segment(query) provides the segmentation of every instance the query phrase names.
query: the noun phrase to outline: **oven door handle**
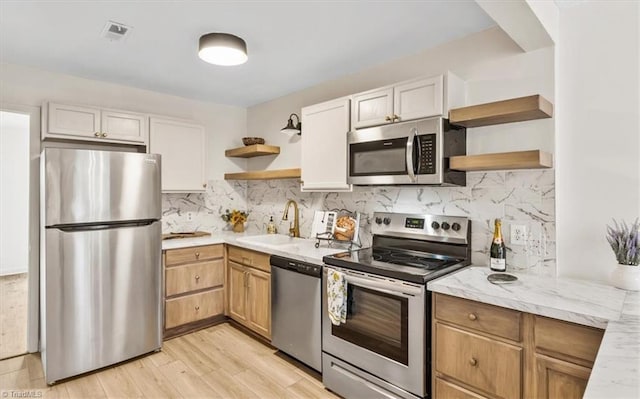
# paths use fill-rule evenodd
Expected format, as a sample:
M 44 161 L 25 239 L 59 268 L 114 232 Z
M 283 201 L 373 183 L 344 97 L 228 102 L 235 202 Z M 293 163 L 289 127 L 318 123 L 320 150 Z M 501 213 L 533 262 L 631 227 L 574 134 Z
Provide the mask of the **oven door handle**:
M 422 294 L 422 290 L 420 288 L 403 285 L 399 287 L 392 283 L 386 283 L 358 277 L 345 273 L 345 278 L 347 282 L 366 288 L 396 296 L 414 297 Z
M 415 183 L 417 179 L 415 172 L 415 167 L 413 161 L 413 150 L 415 138 L 418 136 L 418 131 L 415 127 L 411 129 L 411 133 L 407 139 L 406 150 L 406 162 L 407 172 L 411 181 Z

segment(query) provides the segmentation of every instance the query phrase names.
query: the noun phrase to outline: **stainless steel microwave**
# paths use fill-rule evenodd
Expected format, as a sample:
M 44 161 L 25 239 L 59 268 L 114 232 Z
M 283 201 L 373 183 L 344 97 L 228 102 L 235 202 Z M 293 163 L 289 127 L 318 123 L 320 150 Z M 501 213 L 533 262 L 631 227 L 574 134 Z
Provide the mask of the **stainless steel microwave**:
M 466 128 L 450 125 L 447 119 L 436 117 L 356 130 L 348 133 L 348 183 L 356 185 L 433 185 L 466 186 L 466 172 L 449 170 L 449 157 L 466 154 Z

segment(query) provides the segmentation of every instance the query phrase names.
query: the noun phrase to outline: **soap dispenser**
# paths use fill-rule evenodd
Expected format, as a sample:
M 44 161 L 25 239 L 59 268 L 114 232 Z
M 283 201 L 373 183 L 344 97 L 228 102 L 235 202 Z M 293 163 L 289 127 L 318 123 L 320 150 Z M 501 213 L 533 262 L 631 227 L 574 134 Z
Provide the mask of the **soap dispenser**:
M 277 233 L 277 229 L 275 224 L 273 220 L 273 216 L 270 216 L 270 219 L 268 224 L 267 225 L 267 234 L 275 234 Z

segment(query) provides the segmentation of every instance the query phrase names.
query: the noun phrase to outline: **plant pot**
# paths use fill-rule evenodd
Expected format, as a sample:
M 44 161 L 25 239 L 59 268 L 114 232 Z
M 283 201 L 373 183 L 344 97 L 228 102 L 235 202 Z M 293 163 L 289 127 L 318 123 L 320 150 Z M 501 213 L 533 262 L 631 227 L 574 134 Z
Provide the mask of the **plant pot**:
M 640 266 L 636 266 L 626 265 L 617 264 L 615 269 L 611 275 L 611 282 L 615 287 L 627 290 L 636 291 L 640 291 Z
M 232 228 L 235 233 L 240 233 L 244 232 L 244 223 L 240 222 L 235 224 L 234 224 Z

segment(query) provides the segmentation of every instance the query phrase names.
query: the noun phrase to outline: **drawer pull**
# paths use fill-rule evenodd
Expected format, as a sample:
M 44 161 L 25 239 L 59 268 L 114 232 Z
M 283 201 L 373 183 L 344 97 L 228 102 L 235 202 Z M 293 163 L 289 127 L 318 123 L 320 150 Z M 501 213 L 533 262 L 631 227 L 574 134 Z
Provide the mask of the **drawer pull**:
M 471 366 L 475 367 L 479 364 L 478 363 L 477 359 L 476 359 L 472 357 L 471 359 L 470 357 L 469 363 Z
M 469 313 L 468 317 L 469 319 L 469 320 L 473 321 L 477 320 L 477 315 L 473 313 Z
M 195 311 L 198 312 L 200 308 L 197 304 L 195 307 Z
M 200 276 L 199 275 L 195 275 L 195 278 L 196 282 L 199 282 Z
M 198 259 L 200 255 L 200 253 L 199 252 L 195 252 L 195 257 Z

